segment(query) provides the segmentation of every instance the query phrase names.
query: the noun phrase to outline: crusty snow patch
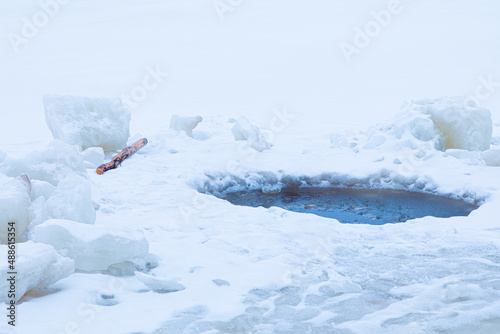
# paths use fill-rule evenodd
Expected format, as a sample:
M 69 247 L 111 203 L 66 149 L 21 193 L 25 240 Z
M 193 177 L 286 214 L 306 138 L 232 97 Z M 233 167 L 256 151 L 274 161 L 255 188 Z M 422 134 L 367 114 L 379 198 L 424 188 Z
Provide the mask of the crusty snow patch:
M 46 122 L 55 139 L 59 139 L 69 144 L 77 145 L 83 150 L 92 147 L 101 147 L 106 151 L 116 151 L 124 148 L 128 138 L 130 136 L 129 125 L 131 118 L 129 110 L 123 106 L 122 102 L 118 99 L 94 98 L 75 96 L 45 95 L 43 98 Z
M 74 272 L 74 261 L 60 255 L 49 245 L 34 243 L 30 241 L 16 245 L 16 256 L 15 268 L 17 273 L 15 279 L 15 295 L 14 299 L 17 301 L 29 290 L 35 288 L 44 288 L 70 275 Z M 0 270 L 2 279 L 0 282 L 0 289 L 3 293 L 0 294 L 0 301 L 6 302 L 11 301 L 7 294 L 10 288 L 10 283 L 7 279 L 11 276 L 7 273 L 10 271 L 6 261 L 1 261 Z M 8 246 L 2 245 L 0 248 L 2 254 L 7 254 Z
M 147 257 L 149 249 L 149 244 L 141 230 L 119 229 L 115 227 L 81 224 L 73 221 L 61 219 L 54 219 L 46 221 L 42 224 L 35 227 L 33 234 L 34 241 L 52 245 L 61 255 L 66 256 L 75 260 L 75 267 L 80 270 L 87 271 L 106 270 L 110 265 L 130 260 Z

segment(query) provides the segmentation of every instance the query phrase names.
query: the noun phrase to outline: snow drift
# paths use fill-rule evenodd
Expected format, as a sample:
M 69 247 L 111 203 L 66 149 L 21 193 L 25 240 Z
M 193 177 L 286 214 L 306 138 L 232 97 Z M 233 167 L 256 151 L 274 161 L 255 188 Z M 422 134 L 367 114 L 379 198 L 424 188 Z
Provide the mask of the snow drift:
M 440 98 L 412 101 L 403 105 L 400 112 L 392 119 L 382 124 L 371 127 L 365 132 L 356 134 L 336 133 L 331 136 L 332 149 L 346 147 L 357 153 L 363 150 L 372 149 L 383 150 L 389 152 L 409 150 L 420 159 L 424 156 L 431 154 L 433 150 L 444 151 L 451 149 L 469 151 L 485 151 L 489 149 L 492 138 L 492 124 L 491 113 L 488 109 L 480 107 L 471 97 L 444 97 Z M 493 154 L 485 154 L 486 160 L 494 162 Z

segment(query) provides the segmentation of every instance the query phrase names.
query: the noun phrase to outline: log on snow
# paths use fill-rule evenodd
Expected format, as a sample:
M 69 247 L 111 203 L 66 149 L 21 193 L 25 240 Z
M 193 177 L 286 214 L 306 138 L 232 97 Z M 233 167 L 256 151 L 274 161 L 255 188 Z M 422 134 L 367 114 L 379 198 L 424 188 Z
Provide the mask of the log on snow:
M 95 171 L 100 175 L 109 170 L 117 168 L 124 160 L 131 156 L 147 144 L 148 140 L 145 138 L 139 140 L 132 145 L 124 149 L 117 155 L 111 160 L 111 162 L 100 165 Z

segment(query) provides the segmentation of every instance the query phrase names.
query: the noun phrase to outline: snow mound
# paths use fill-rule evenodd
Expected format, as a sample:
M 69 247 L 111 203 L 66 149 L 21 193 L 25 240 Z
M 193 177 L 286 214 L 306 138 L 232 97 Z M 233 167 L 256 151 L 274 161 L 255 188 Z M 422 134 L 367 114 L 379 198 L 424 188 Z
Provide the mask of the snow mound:
M 241 116 L 236 122 L 232 129 L 232 133 L 236 141 L 245 140 L 249 145 L 251 147 L 260 152 L 271 148 L 271 144 L 267 141 L 262 133 L 258 127 L 251 124 L 249 120 L 245 117 Z
M 25 243 L 16 244 L 16 252 L 17 256 L 15 266 L 17 274 L 15 278 L 15 300 L 17 301 L 28 291 L 34 288 L 44 288 L 72 274 L 75 268 L 73 260 L 63 257 L 56 252 L 53 247 L 43 244 L 34 243 L 30 241 Z M 5 261 L 2 261 L 2 265 L 0 266 L 1 278 L 7 278 L 0 281 L 0 287 L 1 291 L 6 292 L 0 295 L 0 301 L 5 302 L 9 302 L 7 292 L 10 288 L 11 284 L 8 280 L 10 271 Z M 0 248 L 2 254 L 7 254 L 8 246 L 2 245 Z
M 445 138 L 446 144 L 445 149 L 453 148 L 474 151 L 483 151 L 489 149 L 492 137 L 493 126 L 491 116 L 491 112 L 487 109 L 478 106 L 477 102 L 468 97 L 454 97 L 452 98 L 426 99 L 413 102 L 408 108 L 418 111 L 426 115 L 430 115 L 431 118 Z
M 31 204 L 31 184 L 26 175 L 21 175 L 21 176 L 2 184 L 0 188 L 0 242 L 3 244 L 7 244 L 9 240 L 8 235 L 9 229 L 15 228 L 15 241 L 18 242 L 23 234 L 24 234 L 30 221 L 29 216 L 29 208 Z M 14 226 L 9 225 L 9 223 L 14 223 Z
M 51 218 L 58 218 L 67 219 L 86 224 L 94 224 L 96 217 L 96 213 L 94 209 L 91 197 L 91 186 L 89 181 L 74 173 L 69 173 L 58 185 L 46 203 L 48 213 Z
M 192 133 L 193 129 L 204 119 L 200 116 L 190 117 L 185 117 L 177 115 L 172 115 L 171 119 L 170 120 L 170 129 L 177 131 L 184 131 L 189 137 L 193 137 Z
M 42 224 L 35 227 L 33 234 L 33 240 L 51 245 L 62 255 L 75 260 L 75 267 L 80 270 L 87 271 L 105 270 L 111 265 L 134 259 L 147 257 L 149 249 L 149 245 L 141 230 L 120 230 L 115 227 L 81 224 L 73 221 L 61 219 L 53 219 L 47 221 Z
M 491 112 L 487 109 L 478 106 L 475 101 L 467 97 L 455 97 L 451 98 L 443 97 L 443 98 L 414 101 L 404 104 L 401 111 L 392 119 L 383 124 L 371 127 L 365 132 L 355 134 L 339 133 L 333 134 L 330 139 L 333 148 L 347 147 L 357 153 L 363 150 L 376 150 L 386 152 L 401 152 L 405 151 L 416 159 L 424 160 L 436 151 L 443 151 L 452 149 L 468 151 L 484 151 L 489 149 L 492 136 L 492 127 Z
M 55 186 L 69 173 L 74 172 L 86 178 L 87 174 L 84 162 L 80 154 L 79 150 L 75 147 L 58 140 L 52 140 L 49 144 L 46 150 L 31 153 L 24 157 L 19 159 L 8 157 L 0 164 L 0 171 L 6 175 L 11 177 L 15 177 L 23 173 L 27 174 L 29 178 L 48 182 Z
M 43 100 L 45 111 L 46 122 L 55 139 L 59 139 L 69 144 L 77 145 L 83 150 L 92 147 L 101 147 L 106 151 L 114 151 L 123 149 L 129 136 L 129 125 L 131 118 L 129 110 L 123 106 L 122 102 L 118 99 L 94 98 L 76 96 L 44 95 Z

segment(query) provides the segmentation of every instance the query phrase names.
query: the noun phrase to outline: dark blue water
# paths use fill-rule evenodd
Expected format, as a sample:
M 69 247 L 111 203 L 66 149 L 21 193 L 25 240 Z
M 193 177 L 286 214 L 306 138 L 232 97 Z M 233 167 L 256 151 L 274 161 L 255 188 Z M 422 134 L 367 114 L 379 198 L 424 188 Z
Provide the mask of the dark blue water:
M 382 225 L 383 224 L 404 222 L 410 219 L 419 218 L 427 216 L 441 217 L 466 216 L 478 207 L 460 200 L 419 193 L 396 190 L 375 190 L 332 188 L 286 188 L 277 194 L 265 194 L 260 190 L 236 192 L 224 194 L 221 198 L 225 199 L 234 204 L 255 207 L 261 206 L 267 208 L 275 206 L 295 212 L 309 213 L 338 220 L 343 223 Z

